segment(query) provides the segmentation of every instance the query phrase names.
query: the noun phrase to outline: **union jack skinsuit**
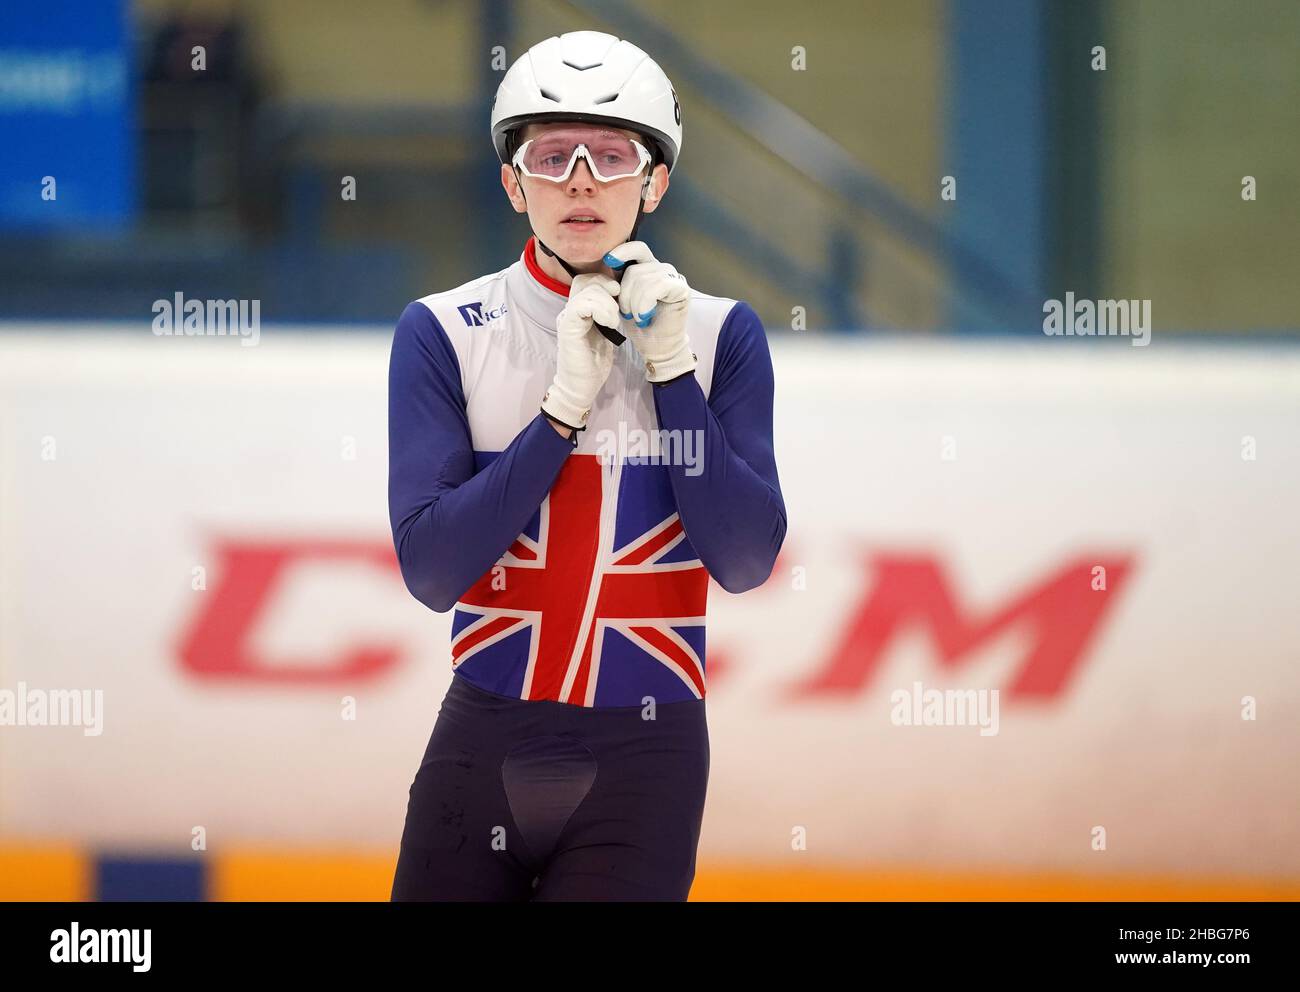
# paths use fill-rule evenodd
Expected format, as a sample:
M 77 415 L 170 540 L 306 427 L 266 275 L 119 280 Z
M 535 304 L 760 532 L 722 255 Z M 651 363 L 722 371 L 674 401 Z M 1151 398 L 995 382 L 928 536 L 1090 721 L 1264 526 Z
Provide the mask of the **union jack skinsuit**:
M 686 328 L 699 364 L 695 372 L 660 386 L 647 381 L 631 341 L 624 342 L 577 444 L 560 436 L 537 409 L 557 367 L 555 320 L 567 299 L 567 288 L 537 267 L 531 238 L 520 260 L 502 271 L 408 305 L 394 338 L 390 386 L 390 515 L 402 574 L 413 595 L 438 613 L 455 607 L 451 652 L 454 671 L 484 689 L 526 700 L 554 700 L 591 707 L 639 705 L 646 695 L 663 702 L 705 696 L 705 619 L 708 576 L 735 594 L 765 581 L 785 535 L 785 515 L 772 446 L 772 368 L 762 324 L 748 304 L 692 291 Z M 613 438 L 640 436 L 682 430 L 683 452 L 694 450 L 696 464 L 654 464 L 652 458 L 602 458 Z
M 389 509 L 397 557 L 409 592 L 435 612 L 453 611 L 451 654 L 454 676 L 411 792 L 393 899 L 685 898 L 690 886 L 707 782 L 705 615 L 709 577 L 734 594 L 766 581 L 786 533 L 786 516 L 772 445 L 773 370 L 762 324 L 748 304 L 691 290 L 686 329 L 698 368 L 667 383 L 649 384 L 632 341 L 623 342 L 582 432 L 563 438 L 538 407 L 556 372 L 556 323 L 569 289 L 540 269 L 531 237 L 518 261 L 501 271 L 408 304 L 394 332 L 389 379 Z M 484 837 L 505 825 L 512 841 L 505 852 L 489 853 Z

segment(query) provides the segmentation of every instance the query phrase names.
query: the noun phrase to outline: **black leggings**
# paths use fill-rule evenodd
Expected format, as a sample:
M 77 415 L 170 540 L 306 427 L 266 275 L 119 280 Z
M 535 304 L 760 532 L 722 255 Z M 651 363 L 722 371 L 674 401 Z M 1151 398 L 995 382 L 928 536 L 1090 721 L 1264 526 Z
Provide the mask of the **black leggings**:
M 526 701 L 482 690 L 457 673 L 445 697 L 419 769 L 412 785 L 391 896 L 393 901 L 685 900 L 691 888 L 708 778 L 709 750 L 704 699 L 658 704 L 652 716 L 645 707 L 586 707 L 551 701 Z

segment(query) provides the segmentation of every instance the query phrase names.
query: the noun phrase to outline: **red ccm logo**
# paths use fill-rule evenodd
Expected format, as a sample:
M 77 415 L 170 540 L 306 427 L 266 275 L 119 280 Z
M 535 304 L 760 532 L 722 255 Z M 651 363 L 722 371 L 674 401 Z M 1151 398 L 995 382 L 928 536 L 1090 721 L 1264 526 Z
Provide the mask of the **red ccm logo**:
M 939 555 L 932 553 L 860 553 L 864 592 L 844 617 L 840 635 L 829 653 L 808 665 L 809 676 L 789 687 L 788 699 L 860 694 L 878 677 L 895 636 L 909 629 L 927 630 L 942 670 L 956 669 L 985 642 L 1014 627 L 1030 632 L 1030 645 L 1018 662 L 1006 690 L 1008 701 L 1057 698 L 1066 690 L 1117 597 L 1126 589 L 1134 566 L 1132 555 L 1079 554 L 1053 568 L 994 607 L 976 615 L 963 607 Z M 321 540 L 263 542 L 233 539 L 217 543 L 218 576 L 216 588 L 202 598 L 200 607 L 182 635 L 178 652 L 183 669 L 202 678 L 313 685 L 348 682 L 380 676 L 399 662 L 403 650 L 397 644 L 342 647 L 332 659 L 269 659 L 251 649 L 252 633 L 275 594 L 277 584 L 292 568 L 305 563 L 365 562 L 400 580 L 400 571 L 392 546 L 386 542 Z M 709 682 L 734 667 L 734 652 L 723 645 L 708 650 Z M 763 597 L 778 592 L 791 556 L 783 551 L 768 582 L 754 593 Z M 1093 589 L 1094 568 L 1105 569 L 1106 589 Z
M 251 635 L 268 604 L 273 601 L 276 586 L 292 567 L 305 563 L 363 562 L 401 577 L 393 546 L 368 540 L 311 540 L 260 542 L 233 539 L 219 541 L 214 549 L 218 562 L 216 587 L 201 598 L 202 605 L 181 637 L 178 653 L 183 669 L 203 678 L 298 684 L 327 684 L 376 677 L 397 663 L 402 650 L 396 646 L 360 646 L 342 649 L 325 664 L 318 660 L 270 659 L 256 654 L 251 647 Z
M 1104 618 L 1129 579 L 1133 565 L 1132 556 L 1108 554 L 1077 555 L 979 615 L 963 608 L 938 555 L 862 552 L 858 558 L 865 575 L 862 597 L 848 614 L 838 642 L 807 678 L 790 687 L 789 698 L 856 694 L 878 676 L 894 637 L 906 630 L 925 630 L 936 650 L 939 667 L 945 671 L 960 667 L 968 656 L 987 641 L 1014 627 L 1028 632 L 1031 642 L 1005 689 L 1008 702 L 1060 697 L 1081 663 Z M 1097 568 L 1104 569 L 1105 589 L 1093 587 Z

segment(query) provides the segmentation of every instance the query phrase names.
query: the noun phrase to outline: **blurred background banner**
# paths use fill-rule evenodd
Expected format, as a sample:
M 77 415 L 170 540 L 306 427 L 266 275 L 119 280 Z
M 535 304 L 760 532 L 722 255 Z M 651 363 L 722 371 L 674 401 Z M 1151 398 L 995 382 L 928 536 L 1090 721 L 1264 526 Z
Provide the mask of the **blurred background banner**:
M 1297 193 L 1300 7 L 1286 0 L 1055 4 L 1020 0 L 827 1 L 808 14 L 782 2 L 415 0 L 8 2 L 0 13 L 0 899 L 387 899 L 409 787 L 450 677 L 450 616 L 429 612 L 402 585 L 386 512 L 386 366 L 394 321 L 409 301 L 510 266 L 530 232 L 501 190 L 487 122 L 491 97 L 507 65 L 543 37 L 588 27 L 629 38 L 661 62 L 681 98 L 686 139 L 667 197 L 640 233 L 700 291 L 749 301 L 766 325 L 776 376 L 776 452 L 791 525 L 769 582 L 739 597 L 711 585 L 707 653 L 712 766 L 694 898 L 1300 898 L 1300 656 L 1293 581 L 1300 563 L 1300 197 Z M 1049 334 L 1054 302 L 1079 326 L 1078 301 L 1143 323 L 1114 336 Z M 245 315 L 244 334 L 183 334 L 185 300 Z
M 134 71 L 126 0 L 106 0 L 73 8 L 31 0 L 8 0 L 0 12 L 0 132 L 5 142 L 0 164 L 0 227 L 122 228 L 134 219 L 136 206 Z
M 261 300 L 266 320 L 393 323 L 405 302 L 500 269 L 516 258 L 529 229 L 504 198 L 488 133 L 488 107 L 505 68 L 533 42 L 571 29 L 594 28 L 630 38 L 652 53 L 674 81 L 686 115 L 682 165 L 645 235 L 698 284 L 750 302 L 775 333 L 790 327 L 797 306 L 811 329 L 1040 333 L 1043 298 L 1150 299 L 1158 331 L 1290 334 L 1300 308 L 1294 262 L 1300 252 L 1300 198 L 1296 194 L 1299 7 L 1290 0 L 1253 0 L 1244 11 L 1210 0 L 1059 4 L 1020 0 L 828 0 L 810 17 L 777 0 L 736 3 L 606 0 L 391 0 L 367 6 L 344 0 L 137 0 L 133 3 L 11 0 L 0 15 L 0 112 L 5 225 L 24 220 L 0 245 L 0 317 L 139 320 L 149 301 L 174 294 Z M 85 213 L 135 221 L 113 235 L 65 219 Z M 42 198 L 43 176 L 59 179 L 59 199 Z
M 713 776 L 700 852 L 703 867 L 742 863 L 750 885 L 774 870 L 904 867 L 941 872 L 1078 873 L 1103 892 L 1127 876 L 1225 878 L 1243 885 L 1300 878 L 1300 829 L 1287 796 L 1297 795 L 1294 572 L 1299 544 L 1300 453 L 1289 443 L 1300 398 L 1300 353 L 1175 345 L 1142 355 L 1006 343 L 814 342 L 776 340 L 778 442 L 793 528 L 771 580 L 741 597 L 712 586 L 707 654 Z M 83 851 L 185 851 L 195 830 L 212 852 L 192 859 L 200 892 L 225 859 L 265 846 L 372 858 L 370 896 L 379 897 L 400 833 L 409 781 L 450 678 L 450 615 L 432 614 L 404 592 L 384 515 L 386 342 L 381 335 L 270 332 L 256 350 L 226 339 L 111 338 L 13 327 L 0 341 L 4 425 L 3 686 L 31 697 L 85 686 L 81 724 L 3 728 L 0 823 L 9 837 L 54 840 Z M 929 726 L 927 690 L 973 692 L 955 725 Z M 259 875 L 237 892 L 256 899 L 278 891 Z M 1239 441 L 1249 429 L 1263 454 L 1243 461 Z M 1103 853 L 1090 846 L 1097 826 L 1112 839 Z M 807 850 L 792 849 L 792 831 L 806 833 Z

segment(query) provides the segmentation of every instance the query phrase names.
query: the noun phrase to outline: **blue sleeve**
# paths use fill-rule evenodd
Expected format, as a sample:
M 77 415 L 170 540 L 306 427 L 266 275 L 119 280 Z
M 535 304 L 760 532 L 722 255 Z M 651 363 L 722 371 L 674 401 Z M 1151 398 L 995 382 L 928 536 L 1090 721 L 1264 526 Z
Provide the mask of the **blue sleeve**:
M 773 370 L 765 333 L 759 317 L 746 302 L 736 302 L 720 329 L 710 395 L 707 402 L 694 372 L 652 388 L 661 430 L 701 430 L 704 443 L 697 474 L 689 474 L 685 464 L 669 465 L 670 479 L 685 532 L 710 575 L 728 592 L 740 593 L 761 585 L 770 574 L 786 532 L 786 512 L 780 488 L 773 447 Z
M 413 301 L 400 316 L 394 335 L 389 366 L 389 514 L 400 571 L 410 592 L 433 611 L 445 612 L 508 550 L 546 497 L 574 445 L 560 435 L 541 412 L 486 468 L 476 474 L 474 452 L 457 356 L 444 330 L 427 306 Z

